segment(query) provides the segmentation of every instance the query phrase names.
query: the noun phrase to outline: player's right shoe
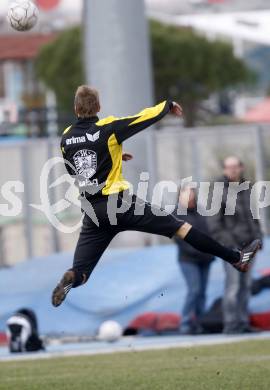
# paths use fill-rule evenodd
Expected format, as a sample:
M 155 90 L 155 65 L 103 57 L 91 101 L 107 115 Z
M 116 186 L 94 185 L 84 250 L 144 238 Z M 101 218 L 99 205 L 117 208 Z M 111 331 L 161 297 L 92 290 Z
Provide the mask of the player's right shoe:
M 75 276 L 74 272 L 70 270 L 66 272 L 63 276 L 61 280 L 57 285 L 53 292 L 52 297 L 52 304 L 55 308 L 61 305 L 65 299 L 67 295 L 71 289 L 75 281 Z
M 234 268 L 236 268 L 239 272 L 243 272 L 243 273 L 247 272 L 250 268 L 255 257 L 257 252 L 262 248 L 262 241 L 258 239 L 252 241 L 249 245 L 245 246 L 240 253 L 240 261 L 234 264 L 232 264 Z

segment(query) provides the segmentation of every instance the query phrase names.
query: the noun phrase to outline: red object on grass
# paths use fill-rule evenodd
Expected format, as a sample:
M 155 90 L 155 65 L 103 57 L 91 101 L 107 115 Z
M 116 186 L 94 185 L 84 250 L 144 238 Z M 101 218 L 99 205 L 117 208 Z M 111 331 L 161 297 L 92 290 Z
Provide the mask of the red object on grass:
M 61 0 L 36 0 L 36 3 L 38 7 L 44 10 L 50 10 L 58 6 Z
M 154 313 L 148 312 L 150 313 L 145 313 L 136 317 L 133 321 L 129 323 L 128 328 L 139 330 L 151 330 L 157 332 L 167 331 L 171 330 L 175 330 L 179 329 L 180 319 L 179 315 L 172 313 Z
M 174 331 L 178 329 L 181 321 L 181 317 L 174 313 L 160 313 L 148 312 L 138 316 L 133 320 L 129 324 L 127 328 L 134 329 L 138 331 L 149 330 L 159 333 L 167 331 Z M 250 321 L 251 325 L 263 331 L 270 330 L 270 312 L 264 312 L 260 313 L 255 313 L 250 315 Z
M 264 330 L 270 330 L 270 312 L 265 312 L 263 313 L 252 314 L 250 317 L 250 319 L 251 325 L 259 329 Z
M 0 345 L 6 345 L 7 343 L 7 338 L 5 333 L 0 333 Z

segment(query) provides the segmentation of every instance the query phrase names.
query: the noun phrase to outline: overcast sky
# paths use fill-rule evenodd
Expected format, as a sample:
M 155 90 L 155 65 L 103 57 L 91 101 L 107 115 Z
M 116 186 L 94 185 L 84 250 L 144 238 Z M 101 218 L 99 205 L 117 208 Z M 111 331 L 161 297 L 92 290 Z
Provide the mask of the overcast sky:
M 151 6 L 151 10 L 167 12 L 174 12 L 176 11 L 185 13 L 192 11 L 200 10 L 200 7 L 196 6 L 196 4 L 200 4 L 200 0 L 145 0 L 146 4 Z M 224 2 L 224 11 L 238 10 L 242 10 L 246 8 L 260 8 L 269 9 L 269 0 L 232 0 Z M 61 0 L 60 6 L 61 10 L 68 12 L 80 12 L 83 0 Z M 0 0 L 0 13 L 4 14 L 7 9 L 9 3 L 14 0 Z M 191 5 L 194 4 L 193 8 Z
M 61 6 L 60 4 L 61 9 L 68 11 L 77 12 L 75 11 L 80 12 L 80 9 L 82 4 L 82 0 L 61 0 Z M 3 13 L 5 12 L 8 6 L 8 4 L 12 2 L 12 0 L 0 0 L 0 12 Z M 171 3 L 179 0 L 146 0 L 147 3 L 161 3 L 165 1 L 166 3 L 170 2 Z

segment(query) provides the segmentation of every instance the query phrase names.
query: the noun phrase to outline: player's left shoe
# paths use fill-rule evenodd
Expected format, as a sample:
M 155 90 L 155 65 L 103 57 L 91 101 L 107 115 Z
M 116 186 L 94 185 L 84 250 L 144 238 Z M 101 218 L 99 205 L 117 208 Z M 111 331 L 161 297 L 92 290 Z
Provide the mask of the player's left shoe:
M 262 247 L 262 241 L 259 239 L 255 239 L 257 240 L 252 241 L 249 245 L 245 246 L 240 253 L 240 261 L 235 264 L 233 264 L 233 267 L 235 268 L 240 272 L 244 272 L 242 273 L 248 272 L 256 255 L 256 254 Z
M 70 270 L 65 273 L 60 281 L 54 290 L 52 296 L 52 304 L 55 308 L 61 305 L 65 299 L 67 295 L 71 289 L 73 285 L 75 280 L 75 276 L 74 272 Z

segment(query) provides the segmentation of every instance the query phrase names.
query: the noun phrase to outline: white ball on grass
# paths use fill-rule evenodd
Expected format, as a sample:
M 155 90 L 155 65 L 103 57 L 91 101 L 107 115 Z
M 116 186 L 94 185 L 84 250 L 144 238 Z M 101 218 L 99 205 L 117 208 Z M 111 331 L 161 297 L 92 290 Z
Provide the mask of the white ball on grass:
M 123 330 L 121 326 L 118 322 L 114 321 L 106 321 L 101 324 L 98 334 L 98 339 L 102 341 L 112 342 L 116 341 L 120 339 L 123 333 Z

